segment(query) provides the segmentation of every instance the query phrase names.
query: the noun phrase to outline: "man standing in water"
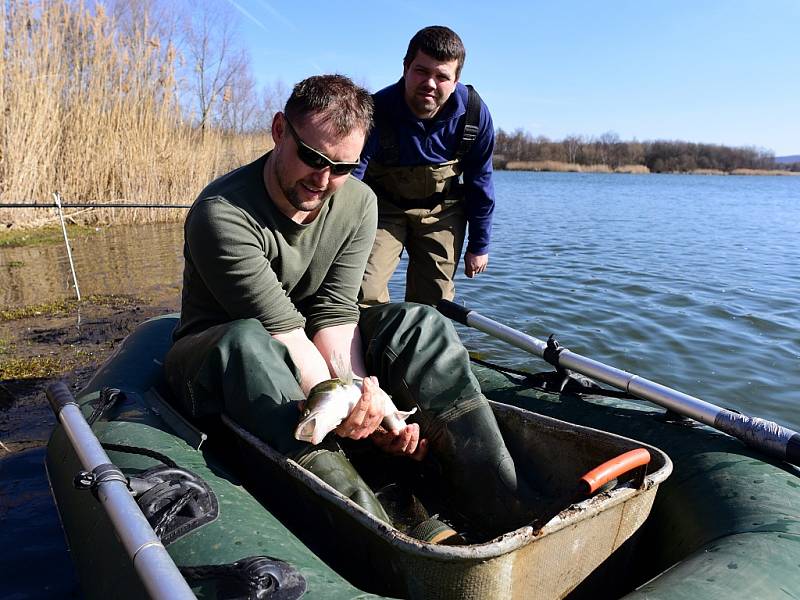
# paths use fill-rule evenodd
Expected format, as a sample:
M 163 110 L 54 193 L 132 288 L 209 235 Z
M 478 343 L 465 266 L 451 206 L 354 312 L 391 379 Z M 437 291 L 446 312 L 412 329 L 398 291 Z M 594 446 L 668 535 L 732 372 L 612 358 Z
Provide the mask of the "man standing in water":
M 495 198 L 492 179 L 492 157 L 495 137 L 490 113 L 475 91 L 459 82 L 466 51 L 459 36 L 447 27 L 431 26 L 418 31 L 410 41 L 403 63 L 403 78 L 375 94 L 375 126 L 361 155 L 361 166 L 353 173 L 371 186 L 379 198 L 379 219 L 376 240 L 367 265 L 361 292 L 361 304 L 367 306 L 390 301 L 387 284 L 397 266 L 404 247 L 408 255 L 405 301 L 430 304 L 455 297 L 454 279 L 468 225 L 468 241 L 464 261 L 464 274 L 471 278 L 486 270 Z
M 315 386 L 334 378 L 333 355 L 349 356 L 355 374 L 364 378 L 363 395 L 334 433 L 356 440 L 368 437 L 384 451 L 440 464 L 443 484 L 459 510 L 469 518 L 507 517 L 516 503 L 516 472 L 487 401 L 470 369 L 468 356 L 451 323 L 432 308 L 417 304 L 385 304 L 359 311 L 357 297 L 366 261 L 373 243 L 377 214 L 375 196 L 368 187 L 348 174 L 356 167 L 372 118 L 372 97 L 344 76 L 330 75 L 309 78 L 296 85 L 283 111 L 274 117 L 272 131 L 275 148 L 263 157 L 212 182 L 198 197 L 186 218 L 181 319 L 164 365 L 168 380 L 184 411 L 194 418 L 225 414 L 285 455 L 293 459 L 382 520 L 391 522 L 381 505 L 345 457 L 333 435 L 315 447 L 292 437 L 300 416 L 298 408 Z M 378 380 L 401 410 L 418 409 L 414 422 L 394 432 L 380 429 L 385 395 Z

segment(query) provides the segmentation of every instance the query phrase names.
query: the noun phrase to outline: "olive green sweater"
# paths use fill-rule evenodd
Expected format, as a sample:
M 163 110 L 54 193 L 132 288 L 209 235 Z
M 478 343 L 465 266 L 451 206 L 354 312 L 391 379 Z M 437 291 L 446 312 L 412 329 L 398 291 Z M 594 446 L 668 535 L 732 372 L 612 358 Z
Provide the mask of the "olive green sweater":
M 281 333 L 304 326 L 309 338 L 325 327 L 358 322 L 357 296 L 368 256 L 374 240 L 377 221 L 376 197 L 366 185 L 352 177 L 326 202 L 313 222 L 299 225 L 279 211 L 267 194 L 262 175 L 267 155 L 210 183 L 201 193 L 187 215 L 184 230 L 184 267 L 181 321 L 173 336 L 177 339 L 235 319 L 257 318 L 270 333 Z

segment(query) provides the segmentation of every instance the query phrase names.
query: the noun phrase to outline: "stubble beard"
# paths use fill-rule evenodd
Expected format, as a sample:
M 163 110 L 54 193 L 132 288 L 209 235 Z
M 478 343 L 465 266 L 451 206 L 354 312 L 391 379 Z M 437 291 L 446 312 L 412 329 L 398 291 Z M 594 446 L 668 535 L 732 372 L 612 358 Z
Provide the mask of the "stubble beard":
M 278 184 L 285 197 L 294 209 L 304 212 L 313 212 L 319 208 L 329 199 L 332 194 L 327 187 L 321 197 L 317 200 L 303 200 L 301 196 L 302 180 L 298 180 L 294 182 L 288 182 L 282 175 L 282 174 L 275 164 L 275 173 Z
M 437 113 L 444 103 L 438 91 L 433 92 L 434 96 L 433 99 L 424 95 L 430 93 L 428 90 L 417 89 L 411 99 L 417 114 L 429 114 L 433 116 Z

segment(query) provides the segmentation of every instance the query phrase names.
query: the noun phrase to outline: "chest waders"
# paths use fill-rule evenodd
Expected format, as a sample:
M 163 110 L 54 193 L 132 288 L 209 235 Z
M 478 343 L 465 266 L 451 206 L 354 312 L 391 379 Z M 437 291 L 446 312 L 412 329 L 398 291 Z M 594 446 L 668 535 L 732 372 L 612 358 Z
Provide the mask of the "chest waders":
M 361 296 L 362 305 L 367 306 L 390 301 L 387 285 L 405 247 L 409 257 L 406 291 L 406 301 L 434 304 L 441 298 L 452 299 L 454 292 L 453 279 L 460 257 L 466 231 L 466 219 L 461 202 L 465 195 L 460 179 L 463 171 L 462 159 L 469 151 L 477 138 L 481 99 L 471 86 L 467 86 L 469 93 L 466 112 L 460 126 L 459 143 L 452 160 L 436 164 L 399 166 L 399 149 L 394 128 L 387 122 L 379 120 L 380 152 L 369 164 L 363 180 L 376 192 L 379 199 L 379 222 L 375 245 L 366 270 Z
M 514 529 L 532 520 L 540 499 L 523 474 L 519 472 L 505 443 L 494 415 L 471 369 L 469 357 L 451 321 L 431 307 L 413 303 L 388 303 L 362 310 L 359 327 L 364 345 L 367 370 L 376 376 L 400 410 L 419 409 L 408 421 L 419 423 L 421 436 L 429 440 L 429 450 L 423 465 L 432 476 L 427 480 L 438 487 L 438 492 L 450 508 L 460 514 L 474 530 L 491 537 Z

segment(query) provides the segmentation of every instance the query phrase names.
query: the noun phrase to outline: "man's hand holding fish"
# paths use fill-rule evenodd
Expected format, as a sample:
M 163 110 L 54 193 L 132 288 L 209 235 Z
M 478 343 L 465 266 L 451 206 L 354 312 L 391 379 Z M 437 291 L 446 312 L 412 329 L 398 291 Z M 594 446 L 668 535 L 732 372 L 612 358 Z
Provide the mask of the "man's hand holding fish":
M 361 385 L 361 395 L 349 415 L 333 430 L 337 435 L 357 440 L 370 436 L 378 427 L 384 418 L 387 395 L 379 386 L 377 378 L 373 376 L 363 378 Z M 393 433 L 398 434 L 401 430 L 397 428 Z
M 420 439 L 420 432 L 418 423 L 413 423 L 408 425 L 398 433 L 391 432 L 382 427 L 378 427 L 370 437 L 373 442 L 386 453 L 397 455 L 405 455 L 415 460 L 420 461 L 424 459 L 427 453 L 428 447 L 428 440 L 424 438 Z

